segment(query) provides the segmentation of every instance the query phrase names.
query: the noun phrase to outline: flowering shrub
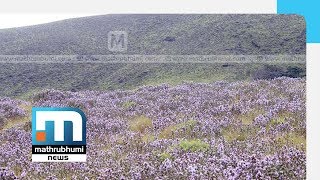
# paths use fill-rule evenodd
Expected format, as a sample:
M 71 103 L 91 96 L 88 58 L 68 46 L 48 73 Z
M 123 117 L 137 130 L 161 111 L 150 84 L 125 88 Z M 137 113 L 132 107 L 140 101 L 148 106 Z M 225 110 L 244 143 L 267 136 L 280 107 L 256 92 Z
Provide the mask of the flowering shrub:
M 23 108 L 20 107 L 20 105 L 25 104 L 25 102 L 17 100 L 15 100 L 8 98 L 1 98 L 0 96 L 0 116 L 7 118 L 10 118 L 18 116 L 25 116 L 26 114 L 26 113 Z
M 15 100 L 8 98 L 7 97 L 3 98 L 0 97 L 0 129 L 1 129 L 8 123 L 8 119 L 13 118 L 17 118 L 22 117 L 27 115 L 25 110 L 21 107 L 24 104 L 26 104 L 26 102 Z
M 31 132 L 22 127 L 11 128 L 0 133 L 0 166 L 5 168 L 0 174 L 4 176 L 15 176 L 22 179 L 158 179 L 306 179 L 306 170 L 305 139 L 306 133 L 305 108 L 305 79 L 289 78 L 278 78 L 273 80 L 261 80 L 250 82 L 219 82 L 210 84 L 204 83 L 187 83 L 173 87 L 166 85 L 142 87 L 136 90 L 102 92 L 94 91 L 72 92 L 62 92 L 54 90 L 44 91 L 34 98 L 34 106 L 68 106 L 81 107 L 87 117 L 87 163 L 31 163 Z

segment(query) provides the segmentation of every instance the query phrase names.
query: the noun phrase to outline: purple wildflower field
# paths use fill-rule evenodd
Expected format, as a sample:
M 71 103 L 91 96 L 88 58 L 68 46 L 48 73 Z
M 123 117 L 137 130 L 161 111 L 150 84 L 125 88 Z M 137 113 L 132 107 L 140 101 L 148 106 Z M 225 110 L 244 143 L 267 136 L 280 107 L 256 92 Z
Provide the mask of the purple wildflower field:
M 35 95 L 30 103 L 6 98 L 0 98 L 0 119 L 3 123 L 0 138 L 0 179 L 155 179 L 306 179 L 306 87 L 305 79 L 280 77 L 272 80 L 260 80 L 249 82 L 186 83 L 176 86 L 163 85 L 155 86 L 145 86 L 135 90 L 65 92 L 54 90 L 46 90 Z M 31 135 L 29 106 L 54 107 L 77 107 L 83 110 L 87 117 L 87 163 L 31 163 Z M 20 121 L 14 126 L 6 126 L 7 121 L 18 121 L 20 117 L 28 117 L 26 122 Z

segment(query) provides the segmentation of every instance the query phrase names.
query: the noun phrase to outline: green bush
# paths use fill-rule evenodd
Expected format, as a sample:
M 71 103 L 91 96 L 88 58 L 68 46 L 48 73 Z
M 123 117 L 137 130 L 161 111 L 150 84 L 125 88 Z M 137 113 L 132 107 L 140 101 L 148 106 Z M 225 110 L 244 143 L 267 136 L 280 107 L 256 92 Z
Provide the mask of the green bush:
M 184 140 L 180 142 L 179 147 L 185 151 L 190 151 L 194 152 L 199 151 L 205 151 L 209 149 L 209 144 L 198 139 L 194 140 Z
M 166 152 L 162 152 L 164 153 L 159 154 L 159 157 L 161 161 L 163 161 L 167 159 L 171 159 L 172 156 L 170 156 L 172 155 Z

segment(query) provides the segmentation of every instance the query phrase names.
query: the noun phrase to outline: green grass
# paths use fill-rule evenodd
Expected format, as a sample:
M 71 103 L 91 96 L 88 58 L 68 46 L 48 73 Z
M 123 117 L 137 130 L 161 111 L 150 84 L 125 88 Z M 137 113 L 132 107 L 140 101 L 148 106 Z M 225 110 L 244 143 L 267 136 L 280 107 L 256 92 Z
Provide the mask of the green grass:
M 178 85 L 187 82 L 197 82 L 210 83 L 223 80 L 231 82 L 238 81 L 250 81 L 254 72 L 263 67 L 263 64 L 242 64 L 238 63 L 230 64 L 225 68 L 223 63 L 201 64 L 194 64 L 190 63 L 182 64 L 163 64 L 158 64 L 69 64 L 65 65 L 59 64 L 3 64 L 0 68 L 0 96 L 19 97 L 17 98 L 28 99 L 41 90 L 45 89 L 68 90 L 76 91 L 87 90 L 99 90 L 103 91 L 107 90 L 126 89 L 136 89 L 143 85 L 157 85 L 165 83 L 171 85 Z M 279 64 L 279 66 L 287 67 L 289 64 Z M 305 65 L 294 65 L 300 67 Z M 128 103 L 126 106 L 133 105 Z
M 240 126 L 242 127 L 227 127 L 223 129 L 221 134 L 223 137 L 227 142 L 238 141 L 244 141 L 251 137 L 251 136 L 256 134 L 257 130 L 257 129 L 251 126 L 245 125 Z
M 31 115 L 32 105 L 22 105 L 21 108 L 22 108 L 26 111 L 27 115 L 25 116 L 14 117 L 7 120 L 7 123 L 4 125 L 2 129 L 0 129 L 0 132 L 17 126 L 20 125 L 24 124 L 31 121 Z
M 132 101 L 128 101 L 123 103 L 122 104 L 121 106 L 126 109 L 130 108 L 136 105 L 136 102 Z
M 162 130 L 159 136 L 159 138 L 165 139 L 169 139 L 174 138 L 174 134 L 176 130 L 177 131 L 183 128 L 185 129 L 185 133 L 188 134 L 190 134 L 192 130 L 197 123 L 198 122 L 194 120 L 191 120 L 184 122 L 173 125 L 167 127 Z
M 144 133 L 147 129 L 151 129 L 152 127 L 152 120 L 148 118 L 145 116 L 138 116 L 140 117 L 135 117 L 134 119 L 129 122 L 129 128 L 130 130 L 135 132 Z
M 163 161 L 167 159 L 171 159 L 172 158 L 171 154 L 167 152 L 164 152 L 158 155 L 158 157 L 159 157 L 161 161 Z
M 148 143 L 153 142 L 155 140 L 155 136 L 150 134 L 146 134 L 142 136 L 142 141 Z
M 292 132 L 288 133 L 282 134 L 275 138 L 275 143 L 276 143 L 278 147 L 288 146 L 289 147 L 293 147 L 301 149 L 305 151 L 306 149 L 306 136 L 304 135 L 302 135 Z
M 255 118 L 260 114 L 264 114 L 264 109 L 260 108 L 262 109 L 256 109 L 258 110 L 251 111 L 245 114 L 241 114 L 237 116 L 239 117 L 237 117 L 243 125 L 249 125 L 253 123 Z
M 204 151 L 208 150 L 210 146 L 209 145 L 209 144 L 198 139 L 194 139 L 196 140 L 183 140 L 179 143 L 179 147 L 185 151 L 189 151 L 193 152 L 200 151 Z

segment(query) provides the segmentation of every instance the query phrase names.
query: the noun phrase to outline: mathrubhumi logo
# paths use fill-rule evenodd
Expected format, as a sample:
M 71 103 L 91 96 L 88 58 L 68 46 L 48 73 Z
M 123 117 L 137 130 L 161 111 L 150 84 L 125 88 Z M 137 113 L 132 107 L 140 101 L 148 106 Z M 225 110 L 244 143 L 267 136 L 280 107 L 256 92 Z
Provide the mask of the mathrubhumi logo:
M 33 146 L 32 149 L 32 153 L 36 153 L 34 154 L 40 153 L 38 154 L 47 153 L 58 153 L 56 154 L 63 153 L 76 153 L 74 154 L 80 153 L 78 154 L 86 153 L 86 149 L 85 146 L 76 146 L 78 145 L 72 146 L 44 146 L 38 145 L 40 146 Z
M 32 161 L 37 162 L 86 162 L 86 118 L 84 114 L 80 109 L 72 108 L 32 108 Z

